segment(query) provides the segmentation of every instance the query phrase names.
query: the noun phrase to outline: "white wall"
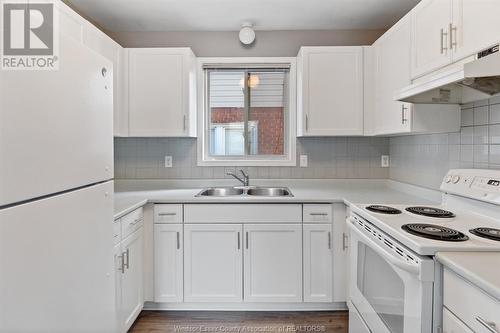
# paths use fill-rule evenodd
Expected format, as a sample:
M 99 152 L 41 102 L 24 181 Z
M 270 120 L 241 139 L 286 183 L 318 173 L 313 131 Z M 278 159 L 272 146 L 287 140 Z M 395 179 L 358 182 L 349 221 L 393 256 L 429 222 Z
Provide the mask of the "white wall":
M 371 45 L 386 30 L 298 30 L 294 31 L 256 31 L 256 42 L 250 46 L 245 46 L 238 41 L 238 32 L 118 32 L 112 32 L 108 34 L 124 47 L 191 47 L 196 55 L 202 57 L 220 56 L 229 57 L 252 56 L 296 56 L 300 46 L 332 46 Z

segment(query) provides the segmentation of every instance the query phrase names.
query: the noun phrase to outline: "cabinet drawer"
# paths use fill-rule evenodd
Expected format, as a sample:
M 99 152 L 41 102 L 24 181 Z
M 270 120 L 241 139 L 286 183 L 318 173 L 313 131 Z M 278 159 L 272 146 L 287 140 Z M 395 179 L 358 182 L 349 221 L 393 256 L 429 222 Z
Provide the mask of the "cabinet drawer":
M 154 223 L 182 223 L 183 219 L 183 209 L 181 204 L 155 204 L 154 207 Z
M 319 223 L 332 222 L 332 206 L 329 204 L 303 204 L 303 221 L 306 223 Z
M 184 206 L 185 223 L 302 223 L 302 204 L 189 204 Z
M 121 219 L 115 219 L 113 225 L 113 240 L 115 245 L 119 243 L 121 240 Z
M 490 332 L 493 330 L 488 330 L 487 325 L 495 326 L 498 331 L 500 328 L 500 302 L 488 295 L 478 288 L 451 271 L 445 269 L 443 286 L 444 290 L 443 295 L 443 304 L 448 309 L 475 332 Z
M 140 208 L 126 215 L 121 218 L 121 222 L 122 240 L 131 234 L 140 227 L 142 226 L 143 222 L 143 208 Z

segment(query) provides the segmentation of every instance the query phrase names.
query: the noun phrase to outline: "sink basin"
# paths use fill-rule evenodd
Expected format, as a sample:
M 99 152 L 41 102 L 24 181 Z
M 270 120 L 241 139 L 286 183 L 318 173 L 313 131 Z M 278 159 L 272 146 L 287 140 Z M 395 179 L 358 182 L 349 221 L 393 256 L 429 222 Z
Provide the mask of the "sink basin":
M 247 191 L 247 194 L 251 196 L 259 196 L 278 197 L 289 196 L 293 196 L 288 188 L 280 187 L 255 187 L 257 188 L 252 188 Z
M 241 197 L 250 196 L 275 197 L 293 197 L 292 193 L 288 188 L 284 187 L 214 187 L 210 188 L 206 188 L 196 195 L 196 197 L 216 197 L 239 196 L 243 196 Z
M 197 196 L 213 196 L 217 197 L 234 196 L 240 195 L 244 194 L 244 190 L 240 188 L 228 187 L 220 187 L 218 188 L 211 188 L 205 189 L 198 194 Z

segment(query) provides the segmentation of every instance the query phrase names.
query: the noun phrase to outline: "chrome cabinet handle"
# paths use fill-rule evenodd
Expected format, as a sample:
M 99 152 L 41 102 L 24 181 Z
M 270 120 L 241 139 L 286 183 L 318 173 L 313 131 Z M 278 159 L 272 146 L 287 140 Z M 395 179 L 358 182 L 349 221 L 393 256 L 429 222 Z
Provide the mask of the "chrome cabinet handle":
M 246 232 L 245 239 L 246 237 L 245 241 L 246 239 L 246 249 L 250 248 L 249 247 L 249 241 L 248 232 Z
M 308 132 L 309 124 L 309 118 L 307 114 L 305 116 L 305 128 L 306 132 Z
M 176 232 L 176 244 L 177 244 L 176 246 L 179 251 L 180 248 L 180 233 L 178 232 Z
M 183 117 L 183 130 L 186 131 L 186 122 L 187 118 L 185 114 Z
M 328 213 L 309 213 L 310 216 L 328 216 Z
M 125 272 L 125 268 L 124 261 L 123 252 L 122 255 L 118 256 L 118 258 L 120 261 L 120 265 L 119 269 L 122 274 L 126 273 Z
M 406 117 L 405 113 L 406 115 L 406 110 L 408 109 L 403 103 L 402 105 L 401 116 L 402 124 L 405 124 L 407 121 Z
M 490 332 L 493 333 L 499 333 L 499 332 L 496 328 L 496 324 L 493 322 L 487 321 L 482 318 L 479 316 L 478 315 L 475 319 Z
M 169 212 L 165 213 L 159 213 L 158 216 L 174 216 L 177 214 L 174 212 Z
M 344 252 L 348 247 L 347 243 L 347 239 L 348 237 L 346 233 L 344 232 L 342 236 L 342 248 Z
M 132 222 L 130 222 L 130 225 L 135 225 L 142 220 L 140 219 L 136 219 Z
M 331 249 L 332 248 L 331 239 L 331 232 L 328 232 L 328 249 Z
M 454 50 L 452 49 L 457 46 L 456 37 L 457 39 L 457 27 L 454 27 L 452 23 L 450 23 L 449 26 L 450 41 L 449 46 L 450 46 L 450 50 Z M 455 42 L 454 40 L 455 37 Z
M 441 42 L 441 49 L 440 53 L 443 54 L 444 54 L 447 49 L 446 44 L 443 37 L 448 36 L 448 33 L 443 30 L 445 29 L 441 29 L 441 34 L 440 38 Z
M 237 248 L 239 251 L 241 247 L 240 244 L 240 232 L 237 232 Z
M 129 269 L 129 248 L 127 248 L 127 250 L 123 253 L 124 263 L 124 268 Z M 126 261 L 125 259 L 126 257 Z

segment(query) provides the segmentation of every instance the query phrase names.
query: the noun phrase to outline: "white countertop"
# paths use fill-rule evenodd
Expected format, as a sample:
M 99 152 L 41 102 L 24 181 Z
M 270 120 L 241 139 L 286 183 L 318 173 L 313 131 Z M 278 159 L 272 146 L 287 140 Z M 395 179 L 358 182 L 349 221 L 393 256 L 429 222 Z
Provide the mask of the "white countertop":
M 177 181 L 139 180 L 116 181 L 115 189 L 114 210 L 115 218 L 118 218 L 139 207 L 149 202 L 156 203 L 243 203 L 277 202 L 281 203 L 302 202 L 327 203 L 342 202 L 346 203 L 395 204 L 409 203 L 414 204 L 434 204 L 439 201 L 439 192 L 420 188 L 388 180 L 365 180 L 359 179 L 319 180 L 253 180 L 251 185 L 272 186 L 286 186 L 292 191 L 293 197 L 240 197 L 236 196 L 226 197 L 195 197 L 204 187 L 215 186 L 233 186 L 238 184 L 231 180 L 181 180 Z
M 435 257 L 445 266 L 483 290 L 488 294 L 500 301 L 500 252 L 438 252 Z

